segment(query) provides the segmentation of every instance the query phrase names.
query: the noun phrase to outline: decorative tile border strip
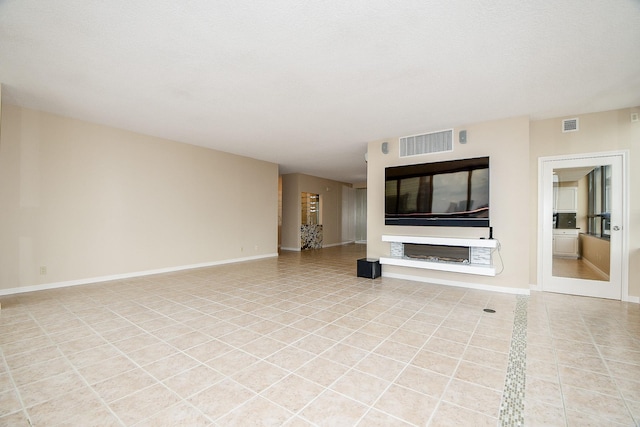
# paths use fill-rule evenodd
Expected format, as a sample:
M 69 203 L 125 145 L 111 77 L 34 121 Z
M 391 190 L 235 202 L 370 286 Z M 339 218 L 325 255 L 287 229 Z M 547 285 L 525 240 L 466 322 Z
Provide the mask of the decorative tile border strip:
M 527 320 L 527 310 L 529 297 L 525 295 L 517 295 L 514 322 L 509 357 L 504 389 L 500 407 L 499 420 L 499 426 L 505 427 L 520 426 L 524 426 L 524 404 L 525 392 L 526 358 Z

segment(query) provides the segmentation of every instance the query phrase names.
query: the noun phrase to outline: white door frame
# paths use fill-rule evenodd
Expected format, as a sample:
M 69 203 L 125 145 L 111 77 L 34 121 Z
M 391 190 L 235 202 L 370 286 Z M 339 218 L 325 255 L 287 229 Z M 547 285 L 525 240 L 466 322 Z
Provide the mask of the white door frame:
M 616 156 L 620 156 L 622 161 L 622 219 L 621 244 L 622 248 L 621 259 L 621 301 L 629 301 L 628 280 L 629 256 L 628 246 L 629 214 L 629 205 L 630 191 L 628 182 L 628 150 L 621 151 L 564 155 L 547 157 L 542 157 L 538 159 L 538 214 L 537 267 L 538 287 L 540 291 L 545 291 L 544 280 L 544 261 L 550 256 L 545 256 L 545 248 L 548 252 L 551 248 L 546 248 L 544 231 L 549 229 L 552 218 L 545 211 L 545 192 L 547 185 L 543 171 L 546 163 L 553 161 L 565 161 Z

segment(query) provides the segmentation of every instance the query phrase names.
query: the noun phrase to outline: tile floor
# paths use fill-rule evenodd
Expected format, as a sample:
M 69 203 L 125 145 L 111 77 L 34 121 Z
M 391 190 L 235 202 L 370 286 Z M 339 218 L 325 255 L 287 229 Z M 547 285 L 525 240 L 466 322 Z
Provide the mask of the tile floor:
M 525 297 L 384 278 L 372 280 L 355 277 L 356 259 L 365 256 L 362 244 L 299 253 L 283 252 L 279 258 L 55 290 L 0 297 L 0 426 L 235 426 L 259 425 L 314 426 L 405 426 L 516 425 L 587 425 L 634 426 L 640 419 L 640 307 L 634 304 L 538 293 Z M 494 308 L 496 313 L 484 313 L 483 308 Z

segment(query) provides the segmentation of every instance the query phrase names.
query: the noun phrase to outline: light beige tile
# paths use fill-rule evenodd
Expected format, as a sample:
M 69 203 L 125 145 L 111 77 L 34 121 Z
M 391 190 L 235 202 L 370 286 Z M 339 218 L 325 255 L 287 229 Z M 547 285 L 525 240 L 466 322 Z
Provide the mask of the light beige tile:
M 452 376 L 456 369 L 460 361 L 460 359 L 447 356 L 443 354 L 426 350 L 421 350 L 410 363 L 420 368 L 424 368 L 441 374 L 447 376 Z
M 4 417 L 5 416 L 16 412 L 22 410 L 22 405 L 18 396 L 14 390 L 8 390 L 0 393 L 0 417 Z M 2 421 L 2 418 L 0 418 L 0 421 Z
M 368 352 L 359 348 L 350 346 L 342 343 L 338 343 L 331 347 L 326 351 L 321 354 L 322 357 L 350 367 L 354 366 L 368 354 Z
M 317 357 L 304 365 L 295 371 L 297 375 L 326 387 L 330 385 L 344 374 L 349 368 L 345 366 L 321 357 Z
M 56 396 L 55 398 L 28 408 L 27 409 L 29 417 L 35 426 L 41 426 L 56 425 L 62 423 L 77 414 L 79 407 L 83 412 L 92 413 L 98 413 L 103 408 L 103 404 L 95 394 L 88 388 L 84 387 L 73 391 L 69 393 Z
M 613 378 L 624 399 L 634 401 L 640 402 L 640 382 L 636 381 L 632 379 L 624 378 Z
M 608 375 L 587 371 L 566 366 L 559 366 L 559 373 L 561 384 L 581 388 L 587 388 L 593 391 L 618 397 L 620 395 L 618 387 L 612 378 Z
M 216 371 L 205 365 L 198 365 L 190 369 L 181 372 L 174 376 L 168 378 L 163 381 L 164 385 L 181 397 L 186 398 L 209 387 L 222 379 L 223 375 Z
M 125 353 L 131 353 L 138 350 L 148 346 L 155 345 L 161 343 L 159 339 L 150 334 L 146 333 L 141 333 L 143 334 L 136 335 L 132 337 L 113 342 L 113 345 L 121 351 Z
M 640 365 L 614 361 L 613 360 L 609 360 L 605 363 L 611 373 L 615 378 L 622 378 L 630 380 L 637 382 L 640 382 Z
M 398 330 L 388 337 L 389 340 L 414 347 L 421 348 L 431 336 L 404 329 L 402 330 Z
M 8 373 L 4 372 L 6 373 L 0 373 L 0 393 L 3 392 L 14 389 L 13 380 L 12 382 L 11 378 Z
M 49 360 L 58 358 L 64 356 L 55 345 L 51 345 L 46 347 L 33 349 L 22 353 L 7 355 L 5 358 L 8 366 L 12 369 L 18 369 L 30 365 L 48 361 Z
M 243 404 L 257 394 L 243 386 L 232 380 L 227 378 L 195 395 L 189 398 L 187 401 L 203 412 L 205 416 L 215 420 L 228 413 L 237 407 Z
M 174 393 L 161 384 L 155 384 L 109 404 L 114 413 L 127 425 L 131 425 L 156 414 L 162 410 L 178 403 L 181 399 Z
M 49 347 L 54 344 L 50 337 L 43 333 L 42 335 L 28 339 L 24 339 L 2 345 L 2 349 L 5 356 L 14 354 L 27 352 L 38 348 L 42 348 Z
M 381 395 L 389 385 L 389 382 L 380 378 L 355 370 L 350 370 L 331 386 L 331 389 L 343 395 L 345 395 L 366 405 L 372 405 Z
M 545 403 L 539 400 L 529 398 L 526 391 L 525 393 L 526 399 L 524 407 L 524 419 L 526 424 L 534 426 L 566 427 L 565 412 L 562 406 L 562 401 L 556 401 L 555 405 Z
M 201 362 L 205 362 L 219 356 L 231 351 L 233 347 L 216 339 L 211 340 L 203 343 L 190 348 L 184 351 L 184 353 Z
M 66 360 L 67 359 L 61 357 L 44 362 L 42 362 L 26 366 L 19 369 L 12 370 L 11 374 L 15 383 L 18 387 L 27 384 L 74 370 L 72 367 Z
M 462 358 L 467 361 L 500 370 L 505 370 L 508 362 L 508 353 L 497 352 L 477 347 L 470 346 L 466 349 Z
M 186 334 L 171 338 L 165 341 L 173 346 L 179 350 L 183 351 L 201 344 L 203 344 L 212 339 L 210 336 L 197 331 L 193 331 Z
M 240 350 L 233 350 L 220 356 L 214 358 L 206 362 L 207 365 L 216 370 L 228 376 L 230 376 L 244 369 L 259 360 L 258 358 Z
M 308 335 L 309 333 L 305 331 L 291 327 L 287 326 L 277 330 L 269 334 L 268 337 L 282 342 L 286 344 L 291 344 Z
M 288 346 L 271 355 L 265 359 L 268 362 L 278 366 L 286 370 L 293 371 L 297 369 L 310 360 L 316 357 L 316 355 L 294 346 Z
M 280 380 L 289 374 L 288 372 L 277 366 L 264 361 L 259 361 L 239 372 L 230 377 L 242 385 L 257 393 L 259 393 L 264 390 L 272 384 Z
M 199 362 L 183 353 L 175 353 L 167 357 L 145 365 L 142 368 L 158 381 L 161 381 L 187 370 L 197 366 Z
M 89 411 L 81 410 L 83 411 L 75 411 L 71 417 L 57 426 L 62 427 L 74 427 L 78 426 L 93 427 L 121 427 L 122 425 L 120 421 L 115 417 L 113 413 L 104 406 L 95 406 Z
M 258 333 L 247 329 L 239 329 L 218 338 L 218 339 L 232 346 L 236 347 L 240 347 L 262 336 Z
M 166 358 L 177 353 L 177 350 L 173 347 L 163 342 L 158 342 L 158 343 L 144 347 L 138 350 L 132 351 L 126 354 L 129 358 L 139 365 L 142 366 L 152 363 L 158 360 Z
M 401 371 L 405 368 L 406 364 L 374 353 L 371 353 L 363 358 L 354 368 L 358 370 L 378 377 L 388 381 L 393 381 Z
M 360 328 L 358 331 L 359 332 L 381 338 L 388 338 L 391 334 L 395 332 L 397 328 L 380 323 L 376 322 L 370 321 Z
M 480 426 L 492 427 L 498 425 L 498 419 L 485 414 L 457 406 L 447 402 L 441 402 L 428 425 L 430 427 L 447 427 L 470 426 Z M 529 424 L 533 426 L 535 424 Z
M 450 377 L 417 367 L 413 365 L 409 365 L 398 377 L 394 383 L 413 390 L 433 397 L 439 399 L 446 388 L 450 380 Z
M 608 420 L 626 425 L 632 425 L 632 418 L 622 398 L 606 395 L 589 390 L 567 386 L 563 386 L 562 390 L 565 404 L 567 411 L 573 411 L 581 413 L 593 414 Z
M 278 426 L 282 425 L 295 414 L 259 396 L 257 396 L 238 408 L 234 410 L 219 420 L 218 424 L 226 426 L 236 426 L 240 427 L 249 426 Z
M 134 369 L 138 366 L 128 358 L 119 354 L 114 357 L 88 365 L 77 368 L 78 371 L 89 384 L 93 384 Z
M 482 386 L 501 392 L 503 391 L 504 387 L 506 373 L 506 369 L 496 369 L 463 360 L 458 367 L 454 377 L 457 379 L 461 380 Z
M 492 337 L 476 333 L 475 332 L 469 341 L 469 345 L 498 352 L 504 353 L 508 353 L 510 349 L 511 341 L 508 339 Z M 529 346 L 527 346 L 527 350 L 529 350 Z M 527 352 L 527 357 L 529 354 Z
M 566 410 L 567 427 L 599 427 L 603 426 L 612 427 L 623 427 L 633 426 L 633 424 L 621 423 L 616 422 L 606 417 L 572 410 Z
M 262 396 L 295 413 L 296 413 L 323 392 L 325 388 L 315 383 L 294 374 L 291 374 L 262 392 Z
M 357 347 L 367 351 L 371 351 L 381 344 L 384 340 L 384 338 L 377 337 L 372 335 L 370 335 L 357 331 L 349 336 L 342 340 L 342 343 L 355 347 Z
M 579 341 L 571 339 L 561 339 L 555 338 L 553 341 L 553 346 L 557 349 L 565 352 L 580 353 L 584 355 L 593 356 L 599 356 L 599 351 L 593 343 L 589 341 L 590 342 Z
M 14 412 L 4 416 L 0 415 L 0 425 L 4 426 L 19 427 L 32 427 L 24 412 L 19 410 L 18 412 Z
M 464 344 L 435 337 L 431 337 L 428 342 L 424 345 L 423 350 L 427 350 L 433 352 L 438 353 L 454 358 L 461 358 L 465 351 L 466 346 Z
M 327 390 L 309 404 L 300 414 L 305 419 L 317 426 L 337 427 L 342 426 L 353 426 L 367 412 L 367 406 L 329 390 Z
M 442 400 L 474 411 L 483 413 L 491 417 L 498 417 L 499 413 L 499 409 L 502 393 L 488 388 L 456 379 L 453 379 L 442 396 Z
M 469 326 L 469 329 L 457 329 L 449 327 L 443 326 L 447 323 L 443 323 L 443 325 L 437 328 L 434 332 L 432 336 L 435 338 L 439 338 L 447 340 L 456 342 L 461 344 L 466 345 L 469 341 L 475 328 L 473 326 Z
M 76 339 L 68 341 L 58 343 L 58 347 L 63 353 L 68 354 L 82 351 L 94 348 L 106 344 L 106 342 L 103 338 L 96 334 L 92 334 Z
M 55 398 L 61 394 L 65 394 L 80 388 L 85 388 L 85 383 L 79 375 L 73 371 L 68 371 L 61 374 L 26 384 L 20 387 L 20 394 L 23 404 L 28 407 Z
M 282 342 L 268 337 L 263 336 L 241 347 L 242 350 L 260 359 L 265 358 L 275 353 L 280 350 L 286 346 L 286 344 Z
M 134 369 L 112 377 L 103 381 L 93 384 L 93 388 L 104 401 L 108 403 L 122 398 L 126 396 L 131 395 L 143 389 L 145 389 L 157 383 L 158 382 L 141 368 L 134 368 Z
M 526 377 L 525 390 L 525 395 L 527 400 L 531 399 L 548 405 L 552 405 L 558 407 L 562 407 L 563 403 L 560 383 L 557 381 L 552 381 L 545 379 L 529 375 Z
M 357 425 L 362 427 L 375 426 L 385 426 L 404 427 L 408 427 L 412 425 L 398 418 L 386 413 L 380 411 L 376 409 L 370 409 Z
M 388 339 L 384 342 L 379 345 L 373 352 L 376 354 L 396 360 L 400 362 L 408 363 L 418 352 L 418 348 L 399 343 Z
M 554 382 L 559 383 L 558 368 L 556 362 L 551 362 L 533 359 L 527 359 L 526 364 L 526 378 L 533 377 L 543 378 L 543 379 Z
M 435 410 L 438 400 L 434 398 L 394 384 L 382 395 L 374 407 L 379 410 L 394 416 L 406 422 L 416 425 L 425 425 Z

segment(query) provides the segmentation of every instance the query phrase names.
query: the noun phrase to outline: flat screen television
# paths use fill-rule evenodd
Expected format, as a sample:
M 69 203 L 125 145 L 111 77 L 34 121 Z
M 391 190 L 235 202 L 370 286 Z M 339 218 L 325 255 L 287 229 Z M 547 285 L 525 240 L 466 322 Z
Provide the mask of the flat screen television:
M 391 225 L 469 227 L 490 227 L 489 212 L 489 157 L 475 158 L 391 167 L 385 168 L 385 225 Z

